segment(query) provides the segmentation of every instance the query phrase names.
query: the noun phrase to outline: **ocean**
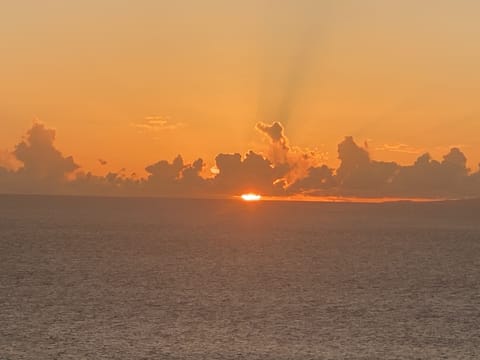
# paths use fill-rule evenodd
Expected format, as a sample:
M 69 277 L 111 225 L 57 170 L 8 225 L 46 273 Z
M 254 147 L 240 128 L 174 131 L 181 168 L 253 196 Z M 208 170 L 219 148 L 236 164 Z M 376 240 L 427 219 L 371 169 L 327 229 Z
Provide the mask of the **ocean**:
M 465 201 L 426 203 L 405 202 L 374 204 L 263 201 L 162 199 L 26 196 L 0 196 L 0 360 L 33 359 L 303 359 L 480 359 L 480 201 Z

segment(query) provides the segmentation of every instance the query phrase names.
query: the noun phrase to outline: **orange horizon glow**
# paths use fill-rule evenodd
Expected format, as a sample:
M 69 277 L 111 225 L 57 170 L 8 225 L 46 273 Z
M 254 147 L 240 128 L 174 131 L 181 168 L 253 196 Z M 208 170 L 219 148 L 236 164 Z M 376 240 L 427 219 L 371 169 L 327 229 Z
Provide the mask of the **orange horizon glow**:
M 377 204 L 401 202 L 427 203 L 432 202 L 452 201 L 459 200 L 464 200 L 466 199 L 452 198 L 433 198 L 411 197 L 358 197 L 350 196 L 352 197 L 344 196 L 313 196 L 298 194 L 299 195 L 281 196 L 262 196 L 261 201 L 288 202 L 308 202 L 331 203 L 350 203 L 373 204 Z
M 261 198 L 257 201 L 268 202 L 305 202 L 349 204 L 383 204 L 400 202 L 423 203 L 433 203 L 453 201 L 472 200 L 477 199 L 473 197 L 469 198 L 451 197 L 453 198 L 443 197 L 434 198 L 432 197 L 372 197 L 350 196 L 315 196 L 300 194 L 295 195 L 282 195 L 278 196 L 258 195 Z M 244 196 L 257 195 L 255 194 L 247 193 L 239 196 L 233 196 L 233 198 L 245 201 Z M 232 199 L 232 196 L 220 197 L 215 198 L 211 197 L 205 197 L 205 199 Z

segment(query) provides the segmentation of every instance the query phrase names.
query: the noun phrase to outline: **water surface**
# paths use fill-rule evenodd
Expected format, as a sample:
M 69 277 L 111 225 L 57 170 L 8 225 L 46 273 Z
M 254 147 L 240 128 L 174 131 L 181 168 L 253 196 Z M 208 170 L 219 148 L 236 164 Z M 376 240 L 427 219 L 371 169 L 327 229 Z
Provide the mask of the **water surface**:
M 189 200 L 0 196 L 0 359 L 398 359 L 476 359 L 480 355 L 480 202 L 366 204 L 342 204 L 275 202 L 246 203 L 235 200 Z

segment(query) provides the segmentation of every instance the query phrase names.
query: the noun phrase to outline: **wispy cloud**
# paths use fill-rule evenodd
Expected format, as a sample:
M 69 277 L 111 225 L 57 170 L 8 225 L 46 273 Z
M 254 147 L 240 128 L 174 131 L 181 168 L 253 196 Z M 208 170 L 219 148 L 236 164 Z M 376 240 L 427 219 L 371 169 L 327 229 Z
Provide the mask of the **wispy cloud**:
M 178 129 L 187 126 L 181 122 L 177 122 L 173 121 L 170 117 L 166 116 L 147 116 L 141 121 L 131 123 L 130 125 L 135 128 L 140 132 L 151 132 L 170 131 Z
M 418 148 L 403 143 L 389 144 L 388 145 L 387 143 L 382 145 L 375 148 L 376 151 L 382 151 L 393 152 L 411 154 L 420 154 L 426 151 L 424 150 L 426 149 Z

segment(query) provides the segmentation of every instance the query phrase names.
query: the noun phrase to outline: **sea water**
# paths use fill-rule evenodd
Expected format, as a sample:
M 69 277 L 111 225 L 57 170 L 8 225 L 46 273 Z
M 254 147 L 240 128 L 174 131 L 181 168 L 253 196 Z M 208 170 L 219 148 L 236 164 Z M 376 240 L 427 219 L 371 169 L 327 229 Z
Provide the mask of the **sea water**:
M 354 204 L 268 201 L 248 203 L 237 200 L 136 199 L 29 196 L 0 196 L 0 359 L 344 359 L 480 359 L 480 201 L 421 203 Z

